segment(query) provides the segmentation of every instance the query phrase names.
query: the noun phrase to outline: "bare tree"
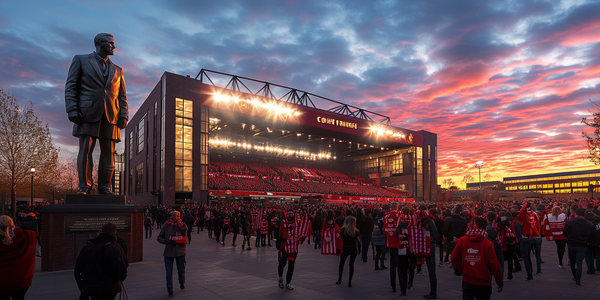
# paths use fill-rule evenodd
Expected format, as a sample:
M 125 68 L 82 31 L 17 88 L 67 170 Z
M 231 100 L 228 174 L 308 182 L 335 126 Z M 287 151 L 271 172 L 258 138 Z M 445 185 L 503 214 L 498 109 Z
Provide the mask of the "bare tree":
M 581 122 L 582 123 L 592 128 L 594 130 L 590 133 L 583 131 L 582 136 L 586 141 L 588 153 L 584 158 L 588 159 L 596 165 L 600 165 L 600 104 L 591 100 L 591 97 L 589 100 L 593 107 L 592 118 L 590 121 L 588 118 L 584 117 Z
M 33 105 L 30 101 L 21 107 L 16 98 L 8 94 L 0 88 L 0 174 L 2 181 L 7 182 L 10 187 L 11 207 L 11 217 L 16 218 L 16 195 L 15 190 L 17 185 L 30 176 L 30 168 L 36 168 L 36 177 L 43 181 L 48 181 L 53 175 L 56 168 L 58 157 L 58 150 L 53 143 L 48 125 L 44 125 L 34 114 Z
M 467 185 L 467 184 L 474 181 L 475 180 L 473 176 L 470 174 L 466 174 L 460 182 L 465 184 L 465 190 Z
M 488 182 L 491 181 L 492 177 L 489 173 L 484 176 L 484 181 Z

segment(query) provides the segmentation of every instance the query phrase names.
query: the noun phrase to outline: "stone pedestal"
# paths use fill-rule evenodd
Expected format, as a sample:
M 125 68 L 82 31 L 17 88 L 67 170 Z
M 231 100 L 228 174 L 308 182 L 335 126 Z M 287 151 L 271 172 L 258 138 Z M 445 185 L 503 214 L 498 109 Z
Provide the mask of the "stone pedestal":
M 118 236 L 122 238 L 127 242 L 129 263 L 143 261 L 143 208 L 138 206 L 122 204 L 66 204 L 64 205 L 50 205 L 42 207 L 42 231 L 40 235 L 40 242 L 42 249 L 42 272 L 73 269 L 78 255 L 90 235 L 101 230 L 101 226 L 110 221 L 117 225 Z M 71 195 L 85 198 L 92 201 L 98 200 L 90 197 L 122 198 L 124 203 L 124 196 L 87 195 L 83 196 Z
M 126 204 L 126 197 L 122 195 L 83 195 L 69 194 L 65 196 L 65 204 Z

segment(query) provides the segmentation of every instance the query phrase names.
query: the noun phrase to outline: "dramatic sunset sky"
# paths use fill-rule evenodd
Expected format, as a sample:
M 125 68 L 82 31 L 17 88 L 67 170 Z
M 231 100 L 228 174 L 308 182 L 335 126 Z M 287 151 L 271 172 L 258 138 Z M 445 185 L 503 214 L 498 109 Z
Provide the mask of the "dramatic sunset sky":
M 505 177 L 596 168 L 584 159 L 585 145 L 580 133 L 587 128 L 581 124 L 581 118 L 590 115 L 591 101 L 600 101 L 600 2 L 571 0 L 527 1 L 292 1 L 193 1 L 171 0 L 127 1 L 24 1 L 3 1 L 0 11 L 0 87 L 22 100 L 32 101 L 36 112 L 51 128 L 54 140 L 60 147 L 62 157 L 73 156 L 77 148 L 64 108 L 64 82 L 73 55 L 90 53 L 94 50 L 93 37 L 100 32 L 114 33 L 117 49 L 111 60 L 124 68 L 131 117 L 165 71 L 194 76 L 203 68 L 267 81 L 297 88 L 390 116 L 393 125 L 414 130 L 427 130 L 438 134 L 439 184 L 451 177 L 458 185 L 465 173 L 477 177 L 476 161 L 484 160 L 482 175 L 490 174 L 495 181 Z

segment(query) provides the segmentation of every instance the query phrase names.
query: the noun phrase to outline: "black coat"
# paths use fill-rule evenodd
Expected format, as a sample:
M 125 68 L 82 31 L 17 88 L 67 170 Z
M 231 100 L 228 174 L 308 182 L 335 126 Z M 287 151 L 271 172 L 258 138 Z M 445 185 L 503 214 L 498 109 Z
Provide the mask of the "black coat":
M 567 221 L 563 230 L 563 234 L 566 238 L 567 245 L 570 247 L 587 247 L 588 243 L 593 239 L 593 235 L 595 230 L 595 226 L 591 222 L 587 220 L 582 217 L 574 217 L 576 218 Z
M 320 216 L 315 216 L 315 217 L 312 222 L 311 227 L 312 225 L 312 230 L 315 231 L 317 230 L 320 231 L 322 230 L 324 221 L 322 216 L 318 215 Z
M 360 223 L 360 227 L 358 228 L 360 231 L 361 238 L 368 238 L 372 237 L 373 232 L 374 228 L 374 222 L 373 218 L 369 215 L 362 217 Z
M 446 218 L 443 229 L 443 233 L 447 240 L 447 243 L 452 243 L 454 238 L 454 237 L 459 238 L 465 235 L 468 225 L 468 221 L 463 217 L 457 214 L 453 213 Z
M 81 292 L 90 295 L 110 295 L 119 293 L 121 290 L 120 282 L 125 280 L 127 276 L 127 266 L 126 259 L 120 248 L 115 244 L 116 238 L 110 235 L 102 233 L 96 238 L 90 241 L 82 249 L 77 259 L 74 270 L 75 279 Z

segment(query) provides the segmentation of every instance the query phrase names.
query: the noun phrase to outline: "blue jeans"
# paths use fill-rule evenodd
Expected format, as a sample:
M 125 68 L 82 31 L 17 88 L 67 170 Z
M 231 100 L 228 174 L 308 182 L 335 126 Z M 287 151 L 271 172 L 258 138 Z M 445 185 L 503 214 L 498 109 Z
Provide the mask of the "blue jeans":
M 600 247 L 588 247 L 587 249 L 585 258 L 588 269 L 588 270 L 591 274 L 595 274 L 595 271 L 598 270 L 600 271 Z
M 185 256 L 180 256 L 178 257 L 164 257 L 165 266 L 166 272 L 166 278 L 168 292 L 173 290 L 173 264 L 175 260 L 176 262 L 178 274 L 178 279 L 180 284 L 185 284 Z
M 587 247 L 582 247 L 568 246 L 568 254 L 570 265 L 571 271 L 573 276 L 576 280 L 576 283 L 580 283 L 582 271 L 582 266 L 584 258 L 586 253 Z M 577 268 L 576 266 L 577 263 Z
M 437 296 L 437 285 L 436 266 L 435 259 L 436 261 L 435 248 L 436 250 L 435 244 L 436 243 L 432 242 L 430 255 L 429 257 L 425 257 L 425 260 L 427 267 L 429 277 L 430 285 L 430 295 L 433 295 Z
M 537 268 L 537 272 L 541 272 L 541 250 L 542 238 L 527 239 L 529 238 L 522 238 L 521 253 L 527 274 L 528 279 L 533 279 L 532 272 L 532 264 L 530 255 L 532 248 L 535 253 Z

